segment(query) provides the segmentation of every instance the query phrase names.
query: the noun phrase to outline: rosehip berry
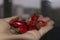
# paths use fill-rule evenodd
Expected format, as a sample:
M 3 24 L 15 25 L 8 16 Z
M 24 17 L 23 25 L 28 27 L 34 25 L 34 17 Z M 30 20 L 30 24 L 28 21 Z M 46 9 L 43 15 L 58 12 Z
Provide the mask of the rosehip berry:
M 46 22 L 42 21 L 39 21 L 39 22 L 42 27 L 46 26 Z
M 26 20 L 22 20 L 20 21 L 26 24 Z
M 36 25 L 29 25 L 28 28 L 30 30 L 39 30 L 38 26 Z
M 33 27 L 35 30 L 39 30 L 40 29 L 36 26 L 38 25 L 34 25 Z
M 17 21 L 13 21 L 13 22 L 9 24 L 12 26 L 16 28 L 21 27 L 19 26 L 27 25 L 26 22 L 15 20 Z
M 34 21 L 30 21 L 29 25 L 34 25 Z
M 30 23 L 30 25 L 36 25 L 36 23 L 39 17 L 39 15 L 36 15 L 36 14 L 32 16 Z
M 36 15 L 32 16 L 31 20 L 33 21 L 38 19 L 40 17 L 38 16 L 34 16 Z
M 28 28 L 29 26 L 29 30 L 35 29 L 34 28 L 34 24 L 35 25 L 34 21 L 30 21 Z
M 30 24 L 28 27 L 28 30 L 32 30 L 33 28 L 32 24 L 31 26 Z
M 35 11 L 37 12 L 34 12 L 34 14 L 31 19 L 32 21 L 36 20 L 37 21 L 39 17 L 39 13 L 40 15 L 39 11 Z
M 19 33 L 22 33 L 20 34 L 27 32 L 29 30 L 27 28 L 23 26 L 24 27 L 19 27 L 18 29 Z

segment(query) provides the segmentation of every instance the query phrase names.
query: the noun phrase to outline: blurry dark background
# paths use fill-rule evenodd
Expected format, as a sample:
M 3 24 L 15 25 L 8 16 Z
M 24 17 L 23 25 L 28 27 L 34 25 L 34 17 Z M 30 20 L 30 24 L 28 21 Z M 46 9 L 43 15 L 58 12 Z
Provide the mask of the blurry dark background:
M 59 3 L 60 5 L 60 0 L 0 0 L 0 18 L 4 18 L 14 16 L 22 16 L 24 18 L 30 18 L 36 10 L 40 11 L 42 15 L 47 16 L 54 20 L 55 22 L 54 28 L 42 37 L 41 40 L 60 40 L 60 7 Z

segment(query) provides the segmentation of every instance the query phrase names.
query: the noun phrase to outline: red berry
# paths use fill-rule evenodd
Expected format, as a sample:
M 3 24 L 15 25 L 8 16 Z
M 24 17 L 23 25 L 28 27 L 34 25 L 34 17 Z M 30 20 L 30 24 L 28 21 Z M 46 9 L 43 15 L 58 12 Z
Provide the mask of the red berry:
M 36 26 L 38 25 L 34 25 L 33 27 L 35 30 L 39 30 L 40 29 Z
M 36 25 L 36 23 L 39 17 L 38 15 L 33 15 L 29 24 L 32 25 Z
M 34 16 L 36 15 L 32 16 L 31 20 L 33 21 L 38 19 L 39 16 Z
M 30 21 L 29 25 L 34 25 L 34 21 Z
M 38 15 L 33 15 L 29 24 L 29 30 L 35 29 L 38 30 L 38 26 L 37 28 L 36 23 L 39 17 Z
M 18 29 L 19 33 L 22 33 L 20 34 L 27 32 L 28 31 L 26 27 L 22 26 L 24 27 L 19 27 Z
M 39 21 L 39 22 L 42 27 L 46 26 L 46 22 L 42 21 Z
M 32 30 L 33 28 L 32 24 L 31 26 L 30 24 L 28 27 L 28 30 Z
M 15 22 L 14 20 L 11 24 L 10 22 L 10 25 L 17 28 L 24 25 L 27 25 L 26 22 L 17 20 Z
M 30 21 L 29 26 L 29 30 L 30 30 L 34 29 L 34 25 L 35 25 L 34 21 Z
M 36 25 L 30 25 L 28 26 L 29 30 L 39 30 L 38 26 Z
M 24 22 L 22 23 L 27 24 L 26 21 L 27 20 L 21 20 L 21 22 Z

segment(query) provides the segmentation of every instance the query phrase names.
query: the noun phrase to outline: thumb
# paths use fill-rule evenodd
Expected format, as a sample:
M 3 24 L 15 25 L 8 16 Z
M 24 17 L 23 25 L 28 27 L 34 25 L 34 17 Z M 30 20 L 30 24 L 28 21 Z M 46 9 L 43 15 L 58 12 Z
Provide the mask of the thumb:
M 16 16 L 12 16 L 14 17 L 4 18 L 5 21 L 9 23 L 11 20 L 18 19 L 20 17 Z

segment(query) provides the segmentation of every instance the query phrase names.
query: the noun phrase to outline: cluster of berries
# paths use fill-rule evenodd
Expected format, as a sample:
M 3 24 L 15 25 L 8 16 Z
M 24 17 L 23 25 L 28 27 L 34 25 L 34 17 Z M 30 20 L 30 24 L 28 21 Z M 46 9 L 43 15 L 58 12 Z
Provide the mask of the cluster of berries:
M 46 26 L 46 22 L 42 21 L 43 20 L 38 21 L 39 17 L 38 15 L 34 15 L 32 16 L 30 21 L 28 20 L 30 22 L 26 22 L 26 20 L 15 20 L 10 23 L 11 27 L 11 29 L 13 29 L 17 32 L 15 33 L 22 34 L 30 30 L 39 30 L 41 26 L 42 27 Z

